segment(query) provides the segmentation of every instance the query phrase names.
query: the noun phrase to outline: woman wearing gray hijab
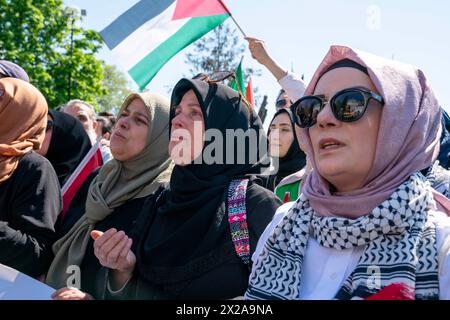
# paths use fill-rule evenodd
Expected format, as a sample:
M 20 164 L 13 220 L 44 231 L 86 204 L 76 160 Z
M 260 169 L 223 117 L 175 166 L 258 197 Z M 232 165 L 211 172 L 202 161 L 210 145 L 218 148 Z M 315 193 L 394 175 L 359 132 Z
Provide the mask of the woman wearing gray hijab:
M 93 241 L 89 236 L 94 229 L 102 231 L 114 228 L 126 232 L 132 229 L 137 214 L 145 201 L 161 186 L 168 182 L 172 168 L 167 149 L 169 138 L 169 100 L 159 95 L 151 93 L 137 93 L 127 96 L 118 114 L 118 120 L 111 137 L 111 149 L 114 159 L 104 165 L 90 186 L 86 201 L 85 213 L 65 236 L 53 245 L 55 257 L 47 275 L 46 283 L 55 288 L 62 288 L 53 297 L 57 299 L 62 299 L 78 294 L 85 298 L 90 296 L 78 290 L 63 287 L 75 287 L 95 296 L 95 275 L 101 267 L 94 255 Z M 79 275 L 73 274 L 69 270 L 79 270 Z

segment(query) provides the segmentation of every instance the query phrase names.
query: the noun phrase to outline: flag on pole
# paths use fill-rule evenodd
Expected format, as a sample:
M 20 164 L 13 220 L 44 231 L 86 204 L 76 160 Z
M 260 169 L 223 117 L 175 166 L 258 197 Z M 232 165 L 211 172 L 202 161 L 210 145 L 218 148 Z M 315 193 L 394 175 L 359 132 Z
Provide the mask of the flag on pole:
M 63 220 L 67 212 L 74 197 L 80 188 L 87 178 L 92 172 L 103 164 L 102 156 L 100 148 L 100 143 L 99 141 L 93 145 L 90 150 L 83 159 L 69 178 L 64 185 L 61 190 L 63 202 L 63 210 L 61 214 L 61 219 Z
M 246 99 L 253 107 L 254 105 L 254 99 L 252 85 L 252 80 L 250 76 L 248 83 L 247 82 L 246 93 Z
M 240 92 L 243 93 L 244 87 L 244 78 L 242 68 L 242 58 L 235 72 L 236 77 L 237 81 L 237 85 L 235 80 L 232 80 L 231 84 L 230 82 L 230 87 L 235 90 Z M 238 88 L 238 84 L 239 86 L 239 91 Z
M 220 0 L 140 0 L 99 33 L 112 52 L 113 58 L 122 62 L 123 66 L 140 88 L 144 89 L 165 63 L 180 51 L 225 21 L 231 15 Z
M 254 106 L 254 100 L 252 87 L 251 78 L 251 76 L 249 80 L 246 87 L 245 88 L 244 81 L 244 77 L 242 69 L 242 58 L 235 72 L 237 83 L 237 85 L 235 80 L 234 80 L 230 83 L 230 87 L 235 90 L 238 91 L 238 84 L 242 94 L 244 94 L 244 87 L 245 89 L 245 97 L 248 102 L 253 106 Z

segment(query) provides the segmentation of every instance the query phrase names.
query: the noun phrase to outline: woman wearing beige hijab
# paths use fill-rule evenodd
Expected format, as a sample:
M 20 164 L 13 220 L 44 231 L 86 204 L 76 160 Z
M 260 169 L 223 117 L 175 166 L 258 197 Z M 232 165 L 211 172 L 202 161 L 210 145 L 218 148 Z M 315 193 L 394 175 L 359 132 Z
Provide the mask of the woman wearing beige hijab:
M 172 167 L 167 150 L 169 139 L 169 101 L 160 95 L 149 93 L 132 94 L 126 98 L 118 114 L 118 120 L 111 137 L 111 150 L 114 158 L 103 166 L 90 186 L 86 201 L 85 213 L 65 236 L 53 245 L 55 257 L 47 276 L 46 283 L 56 288 L 63 288 L 54 295 L 55 299 L 78 298 L 91 297 L 80 290 L 96 297 L 96 275 L 101 266 L 94 255 L 93 242 L 89 235 L 94 229 L 102 231 L 114 228 L 125 233 L 131 230 L 142 205 L 158 188 L 169 180 Z M 81 290 L 71 289 L 63 287 L 76 287 Z M 131 240 L 127 245 L 131 246 Z
M 44 97 L 34 86 L 22 80 L 11 78 L 2 78 L 0 82 L 0 263 L 16 269 L 33 277 L 37 277 L 46 273 L 52 258 L 51 246 L 56 239 L 54 225 L 61 207 L 60 189 L 56 174 L 49 161 L 35 152 L 39 149 L 44 139 L 48 108 Z

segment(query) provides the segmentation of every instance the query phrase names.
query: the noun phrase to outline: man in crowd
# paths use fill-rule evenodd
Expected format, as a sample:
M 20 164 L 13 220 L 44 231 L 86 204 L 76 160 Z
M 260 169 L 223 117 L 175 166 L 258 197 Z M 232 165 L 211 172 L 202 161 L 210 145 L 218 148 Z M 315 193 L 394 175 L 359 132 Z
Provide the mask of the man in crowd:
M 93 145 L 97 139 L 96 131 L 97 125 L 95 113 L 94 109 L 91 105 L 86 102 L 81 100 L 75 99 L 76 100 L 71 100 L 63 107 L 63 112 L 68 114 L 78 119 L 82 123 L 85 130 L 89 136 Z
M 97 135 L 96 131 L 98 124 L 96 120 L 95 110 L 92 105 L 82 100 L 76 99 L 70 101 L 63 107 L 63 112 L 68 114 L 78 119 L 82 124 L 88 135 L 90 139 L 92 144 L 95 144 L 97 140 Z M 104 162 L 108 161 L 111 157 L 111 155 L 108 144 L 106 140 L 101 140 L 101 150 L 103 161 Z

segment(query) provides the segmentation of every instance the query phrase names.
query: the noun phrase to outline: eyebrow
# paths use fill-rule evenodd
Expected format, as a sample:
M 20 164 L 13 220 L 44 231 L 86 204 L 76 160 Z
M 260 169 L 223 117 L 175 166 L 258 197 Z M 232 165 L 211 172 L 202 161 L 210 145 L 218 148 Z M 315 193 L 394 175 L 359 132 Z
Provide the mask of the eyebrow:
M 346 88 L 349 89 L 361 89 L 369 91 L 373 91 L 372 90 L 363 86 L 353 86 L 355 87 Z
M 149 117 L 145 114 L 140 112 L 134 112 L 140 116 L 144 117 L 147 121 L 149 121 Z
M 201 109 L 201 107 L 199 103 L 189 103 L 188 102 L 187 107 L 191 107 L 192 108 L 197 107 Z M 181 107 L 182 106 L 178 105 L 174 108 L 176 109 L 181 108 Z
M 148 122 L 149 120 L 149 119 L 148 115 L 145 114 L 141 112 L 135 112 L 137 111 L 133 112 L 140 116 L 144 117 Z M 126 112 L 130 113 L 132 112 L 128 109 L 128 105 L 127 107 L 125 107 L 124 111 L 128 111 Z
M 277 126 L 275 125 L 284 126 L 289 126 L 290 128 L 291 124 L 289 123 L 280 123 L 276 124 L 271 124 L 270 127 Z
M 368 91 L 372 91 L 372 90 L 363 86 L 351 86 L 353 87 L 348 87 L 337 91 L 335 94 L 340 91 L 344 90 L 353 89 L 362 89 Z M 324 99 L 328 98 L 323 94 L 315 94 L 317 95 L 313 95 Z

